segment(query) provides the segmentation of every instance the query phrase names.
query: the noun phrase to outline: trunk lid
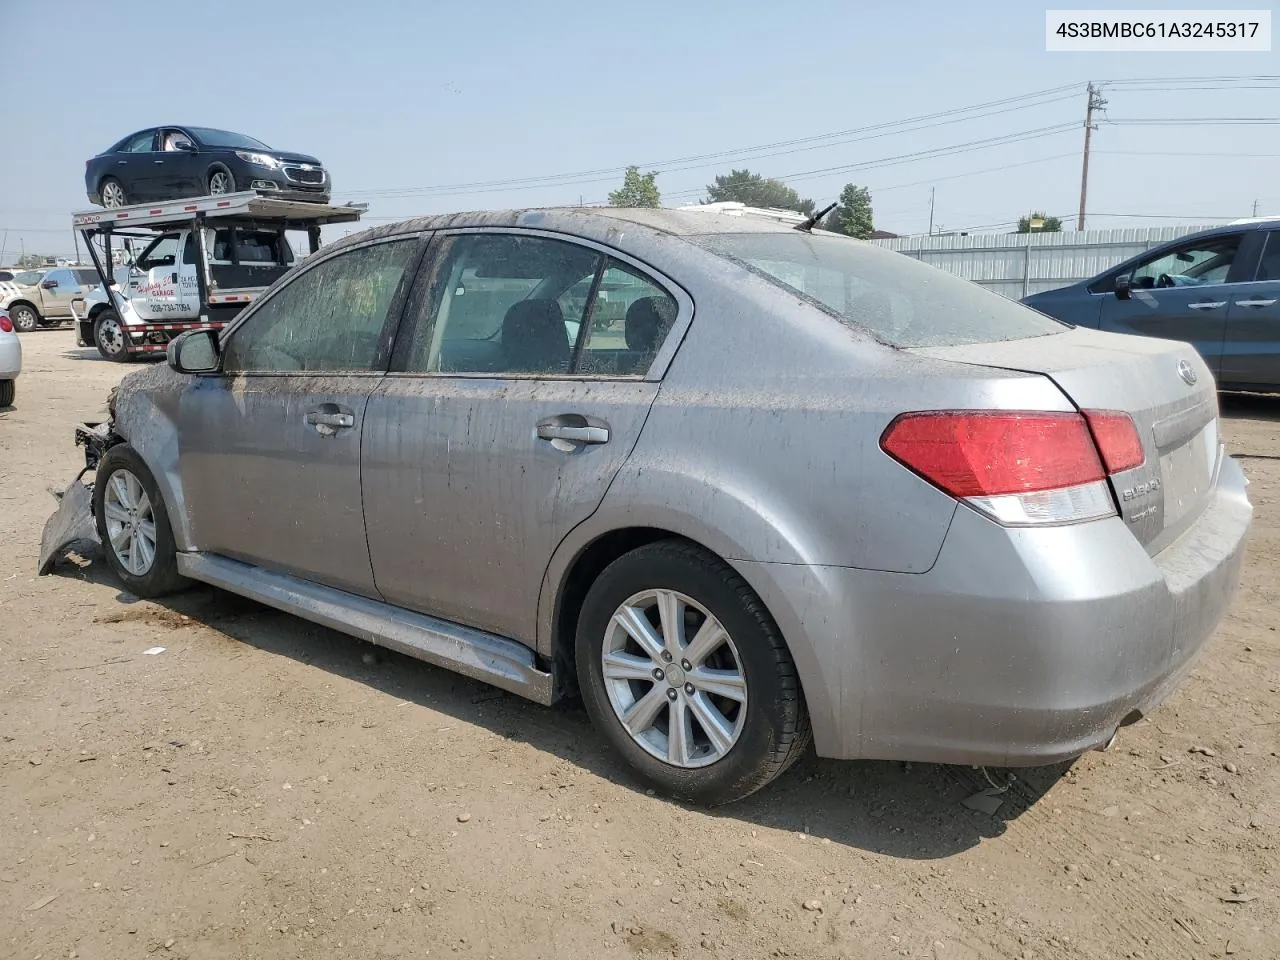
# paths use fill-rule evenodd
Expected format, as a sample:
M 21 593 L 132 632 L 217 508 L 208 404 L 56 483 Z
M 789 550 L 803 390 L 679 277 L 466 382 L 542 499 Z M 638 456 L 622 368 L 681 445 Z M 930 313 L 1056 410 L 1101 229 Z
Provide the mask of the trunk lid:
M 1051 380 L 1080 409 L 1122 410 L 1134 418 L 1147 459 L 1140 467 L 1114 475 L 1110 480 L 1123 518 L 1150 554 L 1158 552 L 1190 526 L 1205 508 L 1216 480 L 1221 447 L 1216 386 L 1210 370 L 1192 346 L 1182 342 L 1106 333 L 1078 328 L 1058 334 L 990 343 L 910 349 L 911 353 L 942 360 L 1041 374 Z

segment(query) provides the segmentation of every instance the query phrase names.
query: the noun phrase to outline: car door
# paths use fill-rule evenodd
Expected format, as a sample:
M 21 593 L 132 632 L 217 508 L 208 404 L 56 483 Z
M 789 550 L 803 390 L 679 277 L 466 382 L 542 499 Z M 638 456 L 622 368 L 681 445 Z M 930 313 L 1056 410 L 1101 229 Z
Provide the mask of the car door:
M 1260 249 L 1257 268 L 1251 281 L 1232 285 L 1222 355 L 1220 383 L 1225 386 L 1273 389 L 1280 387 L 1280 229 L 1256 232 Z
M 51 271 L 46 275 L 41 285 L 41 315 L 45 318 L 57 318 L 69 316 L 71 301 L 80 294 L 80 286 L 73 270 L 64 268 Z
M 195 151 L 194 140 L 185 132 L 176 128 L 164 128 L 160 132 L 157 144 L 158 149 L 152 165 L 158 170 L 156 187 L 165 197 L 173 199 L 203 194 L 199 155 Z M 182 150 L 177 147 L 180 142 L 190 146 L 191 150 Z
M 369 545 L 377 588 L 391 602 L 532 644 L 539 590 L 552 552 L 563 537 L 596 510 L 613 478 L 634 447 L 659 385 L 651 368 L 658 349 L 680 310 L 687 320 L 693 304 L 677 286 L 622 256 L 580 241 L 529 232 L 449 232 L 434 239 L 413 294 L 390 372 L 370 398 L 363 440 L 362 471 Z M 596 291 L 607 277 L 629 275 L 646 293 L 629 346 L 619 347 L 620 330 L 592 320 L 595 296 L 580 296 L 584 277 Z
M 179 458 L 182 486 L 197 548 L 371 597 L 376 595 L 366 539 L 360 477 L 360 445 L 368 399 L 383 376 L 410 269 L 421 248 L 421 238 L 413 236 L 367 243 L 321 258 L 238 319 L 224 338 L 220 373 L 196 378 L 180 400 Z
M 1130 275 L 1130 294 L 1126 300 L 1114 295 L 1104 298 L 1100 315 L 1100 330 L 1186 341 L 1194 345 L 1217 376 L 1219 371 L 1232 283 L 1241 279 L 1243 266 L 1239 256 L 1243 232 L 1218 235 L 1164 249 L 1138 265 Z
M 154 153 L 157 130 L 141 131 L 134 136 L 114 155 L 105 172 L 105 176 L 113 176 L 120 181 L 129 202 L 145 202 L 155 199 L 155 183 L 156 169 Z

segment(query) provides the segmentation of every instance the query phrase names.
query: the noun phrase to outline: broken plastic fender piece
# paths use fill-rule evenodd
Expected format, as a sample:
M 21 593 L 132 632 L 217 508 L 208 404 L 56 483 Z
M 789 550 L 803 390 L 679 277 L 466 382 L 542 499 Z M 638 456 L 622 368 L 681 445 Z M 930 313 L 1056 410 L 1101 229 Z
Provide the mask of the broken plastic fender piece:
M 42 535 L 38 571 L 39 576 L 48 574 L 66 549 L 74 543 L 84 541 L 100 542 L 92 512 L 92 487 L 81 482 L 82 471 L 60 496 L 57 511 L 46 521 Z

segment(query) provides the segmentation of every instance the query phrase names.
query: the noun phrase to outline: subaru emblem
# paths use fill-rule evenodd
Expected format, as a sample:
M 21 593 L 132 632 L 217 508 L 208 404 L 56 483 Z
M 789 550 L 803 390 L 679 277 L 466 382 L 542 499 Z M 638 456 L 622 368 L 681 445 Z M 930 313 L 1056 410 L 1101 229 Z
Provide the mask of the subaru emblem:
M 1197 381 L 1198 377 L 1192 365 L 1187 360 L 1179 360 L 1177 366 L 1178 373 L 1182 380 L 1189 386 L 1194 385 Z

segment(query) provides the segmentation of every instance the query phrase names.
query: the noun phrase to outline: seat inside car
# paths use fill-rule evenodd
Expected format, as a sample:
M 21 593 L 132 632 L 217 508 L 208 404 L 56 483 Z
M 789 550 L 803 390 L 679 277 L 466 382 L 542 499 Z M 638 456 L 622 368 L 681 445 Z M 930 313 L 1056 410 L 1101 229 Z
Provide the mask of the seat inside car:
M 641 371 L 648 366 L 657 348 L 660 335 L 674 320 L 675 306 L 668 298 L 655 296 L 639 298 L 629 306 L 624 319 L 624 334 L 626 345 L 631 354 L 625 359 L 626 372 L 632 373 Z
M 530 299 L 517 302 L 508 309 L 503 319 L 501 343 L 506 362 L 505 369 L 511 372 L 546 373 L 562 373 L 568 370 L 571 352 L 561 308 L 555 300 Z

